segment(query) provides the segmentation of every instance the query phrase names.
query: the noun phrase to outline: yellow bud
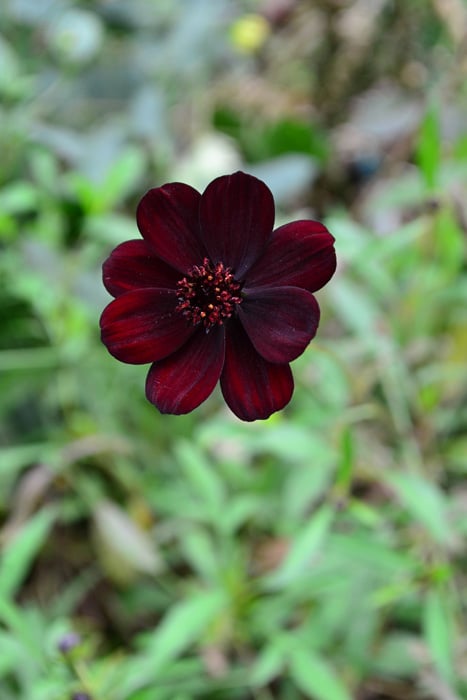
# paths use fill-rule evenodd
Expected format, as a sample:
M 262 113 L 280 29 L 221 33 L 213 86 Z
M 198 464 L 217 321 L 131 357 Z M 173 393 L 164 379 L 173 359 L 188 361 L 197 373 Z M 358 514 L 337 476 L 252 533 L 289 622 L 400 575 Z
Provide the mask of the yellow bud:
M 270 24 L 262 15 L 250 13 L 244 15 L 234 22 L 230 31 L 231 40 L 234 46 L 240 51 L 244 53 L 253 53 L 262 47 L 270 32 Z

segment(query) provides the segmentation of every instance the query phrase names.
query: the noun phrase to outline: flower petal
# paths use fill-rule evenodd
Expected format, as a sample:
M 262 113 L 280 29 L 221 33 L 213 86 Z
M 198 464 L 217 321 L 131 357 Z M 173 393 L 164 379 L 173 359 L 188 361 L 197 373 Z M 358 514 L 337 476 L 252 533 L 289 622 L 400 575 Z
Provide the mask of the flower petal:
M 231 410 L 242 420 L 249 421 L 268 418 L 272 413 L 281 409 L 289 402 L 293 392 L 294 384 L 291 370 L 288 364 L 273 364 L 268 362 L 257 353 L 240 323 L 232 319 L 229 323 L 224 367 L 221 376 L 221 387 L 224 398 Z
M 325 226 L 318 222 L 305 220 L 300 220 L 285 225 L 276 229 L 273 233 L 268 246 L 264 254 L 249 272 L 247 281 L 248 287 L 259 286 L 292 286 L 301 287 L 311 292 L 317 291 L 327 283 L 334 273 L 336 268 L 336 257 L 333 244 L 334 239 Z
M 200 219 L 202 239 L 213 263 L 222 262 L 227 266 L 231 267 L 236 278 L 240 280 L 262 252 L 271 234 L 274 223 L 274 200 L 269 188 L 259 179 L 241 172 L 232 175 L 219 177 L 209 184 L 201 198 L 200 209 Z
M 212 392 L 219 378 L 224 361 L 225 345 L 225 329 L 219 326 L 214 328 L 208 333 L 201 329 L 182 347 L 175 353 L 161 361 L 153 364 L 149 372 L 146 383 L 146 395 L 149 401 L 155 405 L 161 413 L 182 414 L 190 412 L 202 403 Z
M 114 249 L 103 265 L 103 283 L 109 293 L 116 297 L 130 290 L 151 287 L 174 289 L 181 274 L 155 256 L 151 249 L 144 240 L 138 240 L 125 241 Z
M 164 289 L 140 289 L 133 290 L 114 299 L 104 310 L 100 319 L 102 341 L 113 356 L 124 362 L 134 364 L 142 364 L 162 359 L 175 351 L 185 343 L 194 331 L 194 327 L 188 325 L 184 317 L 175 310 L 177 299 L 175 291 Z
M 270 362 L 281 364 L 289 363 L 301 355 L 315 334 L 318 327 L 320 314 L 318 303 L 312 294 L 306 290 L 295 287 L 283 287 L 273 288 L 265 287 L 256 289 L 245 289 L 243 303 L 238 306 L 238 315 L 243 326 L 256 350 L 262 357 Z
M 138 206 L 136 215 L 138 227 L 143 237 L 156 254 L 160 258 L 179 271 L 185 273 L 194 265 L 201 263 L 206 254 L 200 239 L 199 222 L 199 206 L 201 195 L 193 187 L 180 183 L 170 183 L 160 187 L 149 190 L 143 197 Z

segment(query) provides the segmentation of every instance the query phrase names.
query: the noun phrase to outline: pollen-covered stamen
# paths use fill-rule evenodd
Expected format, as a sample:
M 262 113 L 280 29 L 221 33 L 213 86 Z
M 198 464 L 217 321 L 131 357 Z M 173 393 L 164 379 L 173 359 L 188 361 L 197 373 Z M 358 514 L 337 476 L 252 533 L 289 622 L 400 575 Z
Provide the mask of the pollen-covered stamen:
M 181 313 L 194 325 L 202 323 L 207 331 L 216 324 L 222 325 L 225 319 L 229 318 L 233 313 L 237 304 L 241 303 L 242 299 L 239 293 L 242 286 L 235 279 L 230 268 L 224 266 L 222 262 L 215 264 L 211 263 L 208 258 L 204 258 L 203 264 L 193 266 L 187 276 L 177 282 L 177 292 L 178 302 L 177 311 Z

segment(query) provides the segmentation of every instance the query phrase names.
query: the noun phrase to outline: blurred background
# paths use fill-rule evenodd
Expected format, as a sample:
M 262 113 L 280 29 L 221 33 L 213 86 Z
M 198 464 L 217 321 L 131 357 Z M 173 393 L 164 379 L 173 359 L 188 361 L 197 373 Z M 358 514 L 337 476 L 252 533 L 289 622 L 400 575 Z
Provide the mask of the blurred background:
M 467 2 L 452 0 L 3 0 L 0 21 L 0 545 L 0 695 L 3 700 L 447 700 L 467 699 L 466 556 L 467 514 L 467 274 L 466 270 L 467 90 Z M 147 188 L 178 180 L 203 189 L 212 178 L 241 169 L 259 176 L 271 186 L 277 202 L 277 224 L 297 218 L 320 218 L 336 237 L 339 271 L 318 297 L 323 311 L 318 337 L 293 365 L 297 389 L 288 408 L 264 422 L 242 424 L 227 410 L 218 391 L 191 416 L 161 416 L 144 398 L 145 367 L 124 365 L 111 358 L 99 341 L 98 318 L 109 299 L 101 284 L 101 263 L 119 242 L 138 236 L 133 214 Z

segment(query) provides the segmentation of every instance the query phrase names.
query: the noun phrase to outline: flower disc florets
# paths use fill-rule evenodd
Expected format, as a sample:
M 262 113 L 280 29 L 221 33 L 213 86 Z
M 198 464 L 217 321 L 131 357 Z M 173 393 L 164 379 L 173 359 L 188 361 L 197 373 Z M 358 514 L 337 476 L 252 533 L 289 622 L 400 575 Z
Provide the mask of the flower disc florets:
M 176 308 L 193 325 L 203 324 L 207 332 L 215 325 L 222 325 L 226 319 L 231 317 L 235 308 L 242 300 L 239 294 L 241 286 L 235 279 L 230 268 L 226 267 L 221 261 L 214 265 L 208 258 L 204 258 L 202 265 L 196 265 L 192 267 L 188 275 L 177 282 L 177 292 L 178 304 Z

